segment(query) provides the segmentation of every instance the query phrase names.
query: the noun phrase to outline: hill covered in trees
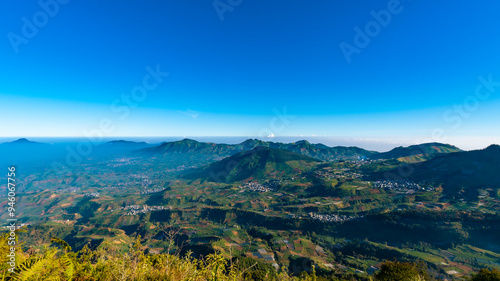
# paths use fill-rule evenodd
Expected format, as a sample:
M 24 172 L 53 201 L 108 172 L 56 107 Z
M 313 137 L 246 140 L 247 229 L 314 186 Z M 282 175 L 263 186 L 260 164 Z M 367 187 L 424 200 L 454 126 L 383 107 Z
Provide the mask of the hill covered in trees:
M 311 167 L 320 161 L 313 158 L 284 150 L 265 147 L 257 147 L 249 151 L 244 151 L 232 156 L 211 164 L 196 171 L 183 176 L 188 179 L 193 179 L 198 178 L 218 182 L 234 182 L 249 179 L 278 178 L 284 176 L 291 176 L 298 174 Z

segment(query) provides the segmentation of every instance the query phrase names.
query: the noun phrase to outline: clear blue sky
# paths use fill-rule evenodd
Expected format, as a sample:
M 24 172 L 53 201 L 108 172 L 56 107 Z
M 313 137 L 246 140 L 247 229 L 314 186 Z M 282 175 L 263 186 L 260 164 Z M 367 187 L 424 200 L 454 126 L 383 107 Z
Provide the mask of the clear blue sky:
M 98 130 L 100 121 L 112 122 L 106 136 L 286 136 L 328 136 L 384 139 L 433 140 L 432 132 L 440 129 L 447 142 L 471 146 L 480 139 L 500 143 L 500 38 L 499 1 L 492 1 L 408 1 L 266 1 L 262 0 L 178 1 L 42 1 L 44 8 L 36 1 L 2 1 L 0 12 L 0 119 L 1 136 L 82 136 L 84 131 Z M 119 98 L 141 88 L 145 76 L 149 86 L 156 85 L 130 107 Z M 159 82 L 146 76 L 148 67 L 170 73 Z M 493 83 L 476 94 L 480 76 L 487 80 L 490 74 Z M 341 45 L 350 46 L 357 51 L 347 55 Z M 381 14 L 382 23 L 375 23 L 374 12 Z M 294 118 L 278 116 L 284 110 Z M 372 35 L 359 35 L 356 28 Z M 369 42 L 362 42 L 363 36 L 368 36 Z

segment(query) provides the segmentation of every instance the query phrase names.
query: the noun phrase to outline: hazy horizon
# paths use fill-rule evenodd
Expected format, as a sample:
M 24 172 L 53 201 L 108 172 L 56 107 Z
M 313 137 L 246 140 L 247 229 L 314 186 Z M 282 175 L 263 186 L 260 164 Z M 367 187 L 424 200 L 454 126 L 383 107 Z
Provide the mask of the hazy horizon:
M 121 140 L 143 142 L 154 145 L 158 145 L 164 142 L 170 142 L 185 139 L 192 139 L 201 142 L 223 143 L 230 144 L 237 144 L 249 139 L 256 139 L 273 142 L 290 143 L 302 140 L 306 140 L 311 143 L 316 144 L 320 143 L 331 147 L 336 146 L 354 146 L 369 150 L 384 152 L 399 146 L 407 146 L 425 143 L 436 142 L 428 139 L 387 140 L 374 138 L 357 138 L 339 137 L 317 136 L 288 136 L 270 137 L 248 136 L 107 136 L 100 138 L 68 137 L 50 137 L 28 136 L 16 137 L 0 137 L 0 143 L 11 142 L 23 138 L 33 141 L 48 143 L 74 143 L 82 141 L 92 141 L 93 143 L 100 144 L 115 140 Z M 480 143 L 476 142 L 472 145 L 467 146 L 468 142 L 461 145 L 447 142 L 442 143 L 453 145 L 463 150 L 470 150 L 483 149 L 493 144 L 500 144 L 495 142 L 488 143 L 486 139 Z

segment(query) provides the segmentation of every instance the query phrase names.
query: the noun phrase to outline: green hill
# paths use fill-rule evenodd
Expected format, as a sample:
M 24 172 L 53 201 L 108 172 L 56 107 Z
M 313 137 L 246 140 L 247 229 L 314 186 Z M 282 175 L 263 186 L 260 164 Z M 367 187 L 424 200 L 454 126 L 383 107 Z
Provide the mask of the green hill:
M 497 193 L 500 186 L 500 177 L 497 175 L 500 170 L 500 145 L 492 145 L 485 149 L 444 154 L 441 154 L 427 161 L 410 165 L 410 169 L 405 169 L 412 171 L 408 177 L 415 181 L 420 181 L 433 182 L 443 186 L 444 192 L 450 195 L 455 195 L 459 192 L 463 192 L 471 196 L 477 196 L 477 189 L 484 188 L 493 188 Z M 390 172 L 398 176 L 398 169 L 394 169 Z
M 414 145 L 406 147 L 397 147 L 387 152 L 379 153 L 370 156 L 370 158 L 375 160 L 380 159 L 397 159 L 404 162 L 415 162 L 424 161 L 430 159 L 439 154 L 451 153 L 463 151 L 458 148 L 454 146 L 448 144 L 436 143 L 423 143 L 425 144 Z
M 264 147 L 257 147 L 251 150 L 241 152 L 217 162 L 211 164 L 188 174 L 183 177 L 187 179 L 194 179 L 198 178 L 216 182 L 235 182 L 250 179 L 273 178 L 278 178 L 285 175 L 297 174 L 313 166 L 319 161 L 310 157 L 279 149 Z
M 184 154 L 188 153 L 207 154 L 216 154 L 220 156 L 226 156 L 232 154 L 236 149 L 234 146 L 226 144 L 220 144 L 200 142 L 194 140 L 188 139 L 184 139 L 179 141 L 169 142 L 162 143 L 161 145 L 153 147 L 140 150 L 140 152 L 148 154 Z

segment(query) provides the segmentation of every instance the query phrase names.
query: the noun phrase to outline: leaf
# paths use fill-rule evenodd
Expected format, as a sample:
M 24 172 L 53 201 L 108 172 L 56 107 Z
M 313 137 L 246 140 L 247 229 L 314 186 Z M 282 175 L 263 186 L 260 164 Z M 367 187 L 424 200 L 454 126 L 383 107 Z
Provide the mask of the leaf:
M 71 246 L 65 241 L 62 239 L 56 237 L 52 237 L 51 240 L 52 243 L 55 243 L 59 245 L 63 248 L 65 252 L 68 252 L 72 250 Z

